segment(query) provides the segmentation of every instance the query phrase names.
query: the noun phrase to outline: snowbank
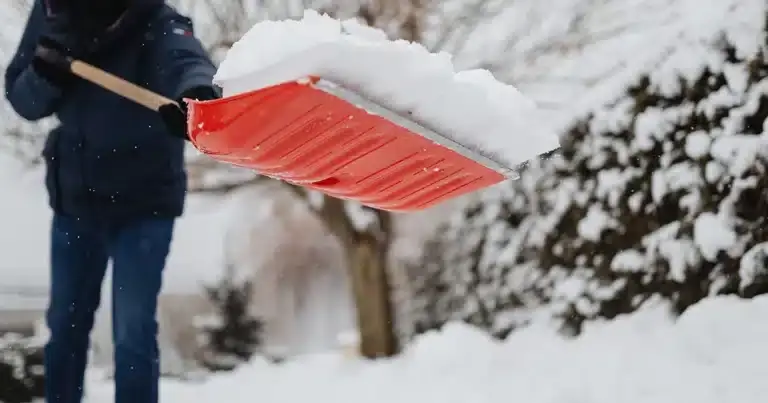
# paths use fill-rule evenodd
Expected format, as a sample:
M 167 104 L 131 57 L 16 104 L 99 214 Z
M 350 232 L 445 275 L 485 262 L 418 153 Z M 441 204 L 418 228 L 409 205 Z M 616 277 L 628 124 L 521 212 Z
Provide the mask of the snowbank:
M 211 284 L 217 281 L 224 270 L 225 258 L 224 240 L 227 228 L 237 211 L 233 206 L 230 199 L 216 196 L 209 197 L 204 195 L 190 195 L 187 200 L 184 214 L 177 222 L 174 232 L 174 237 L 167 263 L 163 288 L 163 293 L 196 293 L 200 291 L 203 284 Z
M 313 355 L 282 365 L 257 362 L 230 375 L 222 375 L 202 384 L 187 384 L 168 381 L 161 386 L 162 400 L 168 402 L 296 402 L 359 402 L 362 396 L 366 402 L 408 402 L 429 403 L 521 401 L 527 403 L 676 403 L 683 402 L 716 403 L 731 402 L 760 403 L 768 391 L 764 376 L 767 372 L 768 338 L 768 296 L 745 301 L 726 296 L 706 300 L 694 307 L 673 324 L 662 307 L 645 310 L 606 324 L 592 324 L 579 339 L 565 341 L 546 328 L 532 328 L 515 333 L 504 343 L 495 342 L 472 328 L 454 323 L 441 332 L 423 335 L 404 355 L 389 361 L 363 362 L 346 359 L 337 354 Z M 110 401 L 112 386 L 92 379 L 88 402 Z
M 3 72 L 17 47 L 23 25 L 26 21 L 27 7 L 21 6 L 20 2 L 6 2 L 0 3 L 0 68 Z M 13 116 L 13 112 L 3 96 L 0 100 L 0 117 Z M 19 119 L 14 116 L 15 119 L 0 119 L 0 129 L 3 129 L 15 121 Z M 4 80 L 0 80 L 0 90 L 4 93 Z
M 40 170 L 28 171 L 20 164 L 5 155 L 0 155 L 0 187 L 2 194 L 0 201 L 0 287 L 44 287 L 48 284 L 49 238 L 51 213 L 48 207 L 48 197 L 43 187 L 43 174 Z
M 222 63 L 214 80 L 228 96 L 285 82 L 300 80 L 310 76 L 318 76 L 355 90 L 389 108 L 411 116 L 424 125 L 465 145 L 484 151 L 512 167 L 558 147 L 559 143 L 556 134 L 542 130 L 542 122 L 536 106 L 513 86 L 500 83 L 486 70 L 469 70 L 456 72 L 450 55 L 446 53 L 432 54 L 420 44 L 388 40 L 383 31 L 367 27 L 353 20 L 339 21 L 307 9 L 302 20 L 266 21 L 258 23 L 233 46 Z

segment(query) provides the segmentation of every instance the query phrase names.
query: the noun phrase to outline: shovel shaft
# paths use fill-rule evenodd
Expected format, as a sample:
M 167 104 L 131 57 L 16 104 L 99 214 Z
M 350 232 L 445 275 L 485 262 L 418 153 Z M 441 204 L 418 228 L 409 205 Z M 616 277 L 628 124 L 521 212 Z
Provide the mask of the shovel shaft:
M 157 111 L 162 106 L 168 104 L 176 104 L 176 102 L 159 94 L 146 89 L 84 62 L 77 60 L 73 60 L 70 65 L 72 73 L 103 88 L 152 110 Z

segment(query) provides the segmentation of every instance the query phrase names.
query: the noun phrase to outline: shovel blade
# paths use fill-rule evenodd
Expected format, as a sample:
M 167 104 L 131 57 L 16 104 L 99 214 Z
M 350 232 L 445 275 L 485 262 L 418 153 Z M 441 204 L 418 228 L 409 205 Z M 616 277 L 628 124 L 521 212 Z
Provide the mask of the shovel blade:
M 360 99 L 348 100 L 323 85 L 322 80 L 310 79 L 299 82 L 290 82 L 212 101 L 188 101 L 189 113 L 188 125 L 191 141 L 198 150 L 216 160 L 255 170 L 260 174 L 319 191 L 329 196 L 356 201 L 373 208 L 396 212 L 418 211 L 495 184 L 507 179 L 503 169 L 464 153 L 460 146 L 436 140 L 434 135 L 427 136 L 420 132 L 418 124 L 401 117 L 385 116 L 384 109 L 361 104 Z

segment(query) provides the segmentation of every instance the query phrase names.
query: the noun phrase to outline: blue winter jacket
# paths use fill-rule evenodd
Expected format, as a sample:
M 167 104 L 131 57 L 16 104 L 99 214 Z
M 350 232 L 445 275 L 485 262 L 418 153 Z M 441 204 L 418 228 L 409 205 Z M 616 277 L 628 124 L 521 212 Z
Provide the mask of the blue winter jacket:
M 126 219 L 156 216 L 177 217 L 183 212 L 186 189 L 186 174 L 183 163 L 184 141 L 168 134 L 157 112 L 145 108 L 81 79 L 63 94 L 40 77 L 31 66 L 34 49 L 41 33 L 48 28 L 45 13 L 49 11 L 41 0 L 36 0 L 17 51 L 5 73 L 6 96 L 17 113 L 26 119 L 32 121 L 55 115 L 61 123 L 48 136 L 43 152 L 47 167 L 46 182 L 51 206 L 56 212 L 80 217 L 91 216 Z M 86 61 L 100 68 L 175 100 L 187 89 L 201 85 L 211 85 L 215 67 L 194 35 L 192 23 L 161 0 L 133 0 L 132 6 L 116 26 L 98 38 L 92 38 Z

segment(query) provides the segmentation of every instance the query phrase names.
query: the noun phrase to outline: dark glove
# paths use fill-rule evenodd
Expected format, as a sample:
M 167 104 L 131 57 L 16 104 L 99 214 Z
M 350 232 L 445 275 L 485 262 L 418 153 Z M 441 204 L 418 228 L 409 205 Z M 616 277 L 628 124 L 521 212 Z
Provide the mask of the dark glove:
M 188 112 L 186 102 L 183 102 L 185 98 L 198 100 L 200 101 L 217 99 L 221 97 L 213 87 L 205 86 L 198 86 L 184 91 L 177 101 L 178 105 L 172 104 L 167 104 L 160 107 L 158 111 L 170 135 L 189 141 L 189 135 L 187 129 L 187 114 Z
M 52 85 L 64 89 L 68 87 L 75 80 L 75 76 L 70 72 L 70 64 L 74 54 L 74 45 L 72 42 L 74 35 L 68 32 L 67 23 L 62 19 L 52 19 L 47 20 L 49 32 L 41 36 L 35 49 L 32 65 L 35 72 Z

